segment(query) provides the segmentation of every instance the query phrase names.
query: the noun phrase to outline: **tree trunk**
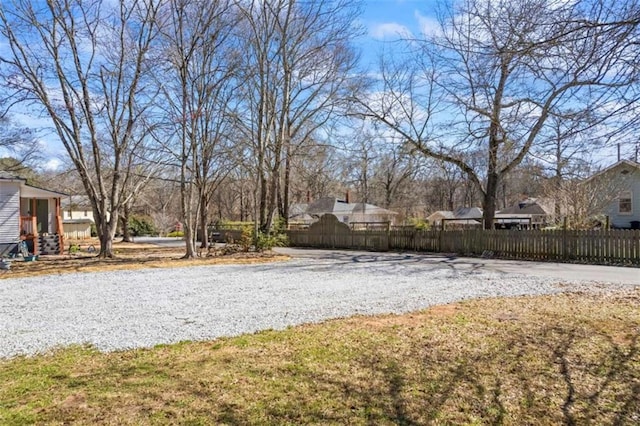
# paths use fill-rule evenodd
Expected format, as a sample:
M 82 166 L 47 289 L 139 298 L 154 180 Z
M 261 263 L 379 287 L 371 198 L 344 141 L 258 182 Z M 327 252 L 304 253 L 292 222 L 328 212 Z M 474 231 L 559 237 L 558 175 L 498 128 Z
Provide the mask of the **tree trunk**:
M 496 207 L 496 199 L 499 182 L 499 175 L 495 172 L 488 175 L 486 191 L 484 195 L 483 206 L 483 228 L 487 230 L 493 229 Z
M 240 222 L 244 222 L 245 220 L 245 208 L 244 191 L 244 187 L 242 183 L 241 182 L 240 191 L 240 196 L 239 200 L 240 206 Z
M 104 258 L 114 258 L 113 251 L 113 241 L 110 235 L 106 234 L 102 234 L 99 238 L 100 242 L 100 251 L 97 257 Z
M 287 144 L 286 152 L 285 165 L 285 170 L 283 190 L 283 203 L 281 216 L 284 227 L 286 229 L 288 228 L 289 210 L 290 186 L 291 162 L 291 151 L 290 144 Z
M 269 194 L 265 220 L 264 227 L 262 231 L 266 233 L 270 231 L 272 225 L 274 212 L 275 212 L 277 207 L 276 202 L 277 192 L 279 191 L 279 187 L 278 183 L 279 179 L 279 169 L 273 168 L 272 174 L 271 181 L 269 185 Z
M 200 215 L 200 227 L 201 243 L 200 247 L 203 249 L 208 249 L 209 245 L 208 232 L 208 212 L 207 205 L 208 205 L 206 197 L 204 194 L 201 198 Z
M 185 249 L 186 249 L 185 254 L 182 258 L 185 259 L 190 259 L 196 257 L 196 251 L 194 242 L 193 227 L 184 225 L 184 229 Z
M 123 207 L 122 218 L 121 216 L 120 221 L 122 228 L 122 236 L 123 234 L 122 242 L 133 242 L 133 238 L 132 238 L 130 230 L 128 226 L 130 211 L 129 207 L 126 203 Z
M 259 177 L 259 214 L 259 222 L 258 226 L 260 231 L 266 232 L 267 224 L 267 180 L 262 170 Z
M 108 221 L 105 220 L 104 215 L 99 215 L 95 218 L 96 222 L 96 226 L 100 243 L 100 252 L 98 253 L 98 257 L 103 258 L 114 258 L 113 249 L 113 239 L 115 234 L 115 230 L 119 219 L 116 211 L 114 211 Z
M 553 191 L 555 195 L 554 200 L 554 223 L 559 224 L 562 214 L 561 205 L 561 201 L 559 197 L 562 192 L 562 179 L 563 175 L 562 164 L 562 152 L 561 141 L 557 139 L 556 144 L 556 150 L 555 154 L 556 158 L 554 181 L 554 187 Z
M 184 154 L 181 173 L 181 211 L 183 219 L 183 227 L 185 243 L 185 255 L 182 257 L 186 259 L 194 258 L 196 253 L 193 240 L 193 231 L 196 223 L 193 217 L 193 184 L 187 180 L 191 178 L 187 175 L 186 155 Z M 183 148 L 183 152 L 187 152 L 184 146 Z

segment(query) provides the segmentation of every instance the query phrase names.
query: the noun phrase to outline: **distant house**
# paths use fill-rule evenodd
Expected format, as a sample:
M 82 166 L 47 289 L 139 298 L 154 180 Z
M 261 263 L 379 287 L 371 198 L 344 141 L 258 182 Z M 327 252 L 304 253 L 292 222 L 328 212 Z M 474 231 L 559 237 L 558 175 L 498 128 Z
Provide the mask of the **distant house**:
M 640 163 L 628 160 L 621 160 L 587 179 L 584 183 L 602 204 L 599 208 L 600 212 L 609 217 L 609 224 L 615 228 L 629 228 L 640 229 Z
M 0 245 L 4 254 L 16 249 L 18 240 L 26 241 L 30 252 L 37 255 L 44 254 L 60 254 L 63 250 L 63 227 L 61 213 L 61 199 L 65 194 L 40 188 L 27 184 L 26 180 L 0 170 Z
M 308 225 L 316 221 L 325 214 L 332 214 L 337 217 L 339 221 L 348 225 L 353 226 L 366 223 L 394 223 L 397 213 L 393 211 L 367 203 L 353 203 L 333 197 L 324 197 L 306 204 L 294 204 L 290 209 L 289 219 L 290 223 L 295 223 Z
M 453 211 L 441 210 L 442 211 L 437 211 L 429 215 L 425 220 L 432 226 L 441 226 L 444 220 L 455 219 L 455 215 Z
M 527 198 L 509 207 L 496 212 L 495 217 L 496 226 L 510 228 L 520 226 L 538 228 L 545 226 L 549 222 L 553 215 L 553 209 L 550 203 L 545 202 L 545 200 L 538 198 Z
M 480 225 L 482 221 L 482 210 L 478 207 L 460 207 L 453 211 L 437 211 L 428 216 L 426 219 L 433 227 L 442 227 L 443 225 L 448 228 L 455 227 L 474 227 Z
M 95 222 L 92 207 L 88 197 L 83 195 L 72 195 L 62 199 L 63 222 L 66 238 L 75 239 L 87 239 L 91 237 L 91 230 L 92 226 Z

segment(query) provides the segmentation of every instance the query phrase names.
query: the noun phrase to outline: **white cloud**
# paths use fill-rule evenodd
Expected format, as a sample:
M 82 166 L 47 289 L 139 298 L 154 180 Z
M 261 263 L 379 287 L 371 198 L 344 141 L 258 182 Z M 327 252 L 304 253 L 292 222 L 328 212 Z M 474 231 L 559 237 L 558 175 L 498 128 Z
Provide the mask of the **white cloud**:
M 394 22 L 387 23 L 377 24 L 370 28 L 369 33 L 372 38 L 379 40 L 390 39 L 394 39 L 411 38 L 412 34 L 410 30 L 405 26 Z
M 415 10 L 414 14 L 419 26 L 421 34 L 428 36 L 436 36 L 441 34 L 442 32 L 440 24 L 436 19 L 422 15 L 419 11 Z
M 41 133 L 51 133 L 53 128 L 51 118 L 37 114 L 31 114 L 25 110 L 18 111 L 14 110 L 10 116 L 11 121 L 18 127 L 26 127 L 33 131 Z
M 60 169 L 62 165 L 62 161 L 60 159 L 56 158 L 49 158 L 48 160 L 44 162 L 43 166 L 42 166 L 44 170 L 49 171 L 55 171 Z

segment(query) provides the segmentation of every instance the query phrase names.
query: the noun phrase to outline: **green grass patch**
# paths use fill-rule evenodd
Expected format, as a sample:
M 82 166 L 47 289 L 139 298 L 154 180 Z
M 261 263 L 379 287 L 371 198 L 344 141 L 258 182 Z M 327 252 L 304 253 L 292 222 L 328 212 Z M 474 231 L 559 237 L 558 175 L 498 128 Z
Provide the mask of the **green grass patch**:
M 400 316 L 360 317 L 206 342 L 187 342 L 140 350 L 104 354 L 87 347 L 70 347 L 47 355 L 0 361 L 0 425 L 44 424 L 400 424 L 637 424 L 640 420 L 640 356 L 638 349 L 640 330 L 640 291 L 607 295 L 567 295 L 470 301 Z

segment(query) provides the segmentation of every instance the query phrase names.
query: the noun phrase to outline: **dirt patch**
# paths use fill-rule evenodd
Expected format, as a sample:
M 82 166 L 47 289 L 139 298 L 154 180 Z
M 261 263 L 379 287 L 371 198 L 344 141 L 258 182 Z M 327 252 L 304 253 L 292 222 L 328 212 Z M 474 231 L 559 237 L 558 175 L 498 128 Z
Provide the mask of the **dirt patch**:
M 97 241 L 88 240 L 80 242 L 69 242 L 80 246 L 78 252 L 71 254 L 40 256 L 38 260 L 29 262 L 18 259 L 12 262 L 10 270 L 0 271 L 0 279 L 78 272 L 95 272 L 113 270 L 127 270 L 147 268 L 163 268 L 212 265 L 219 264 L 249 264 L 288 260 L 290 257 L 272 252 L 243 252 L 220 256 L 212 256 L 200 250 L 197 257 L 192 259 L 183 259 L 185 252 L 184 247 L 171 247 L 159 246 L 151 244 L 114 242 L 114 258 L 106 259 L 97 257 L 97 251 L 92 248 L 100 248 Z M 69 253 L 68 244 L 65 253 Z

